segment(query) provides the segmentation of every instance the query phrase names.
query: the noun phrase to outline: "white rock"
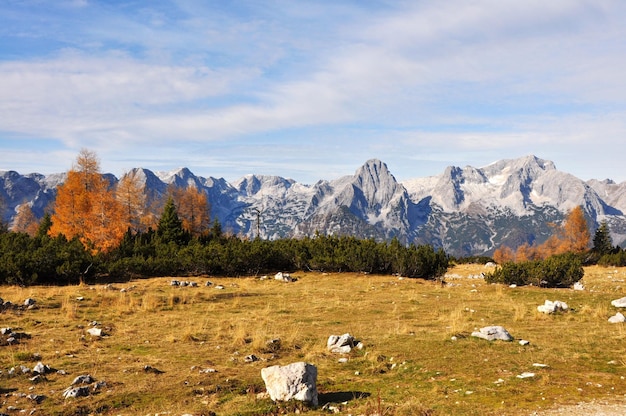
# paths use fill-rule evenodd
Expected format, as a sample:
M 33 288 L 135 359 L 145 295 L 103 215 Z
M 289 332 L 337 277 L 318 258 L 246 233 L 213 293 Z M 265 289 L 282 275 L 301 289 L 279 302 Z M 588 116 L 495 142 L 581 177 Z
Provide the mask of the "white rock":
M 64 399 L 70 398 L 85 397 L 89 395 L 90 391 L 88 386 L 83 386 L 81 387 L 70 387 L 65 390 L 63 394 Z
M 612 305 L 615 307 L 619 307 L 623 308 L 626 307 L 626 297 L 622 297 L 624 298 L 617 299 L 612 301 L 611 304 Z
M 88 329 L 87 332 L 90 335 L 96 337 L 100 337 L 104 335 L 103 330 L 100 328 L 96 328 L 95 327 Z
M 88 375 L 80 375 L 75 378 L 72 382 L 71 384 L 72 386 L 80 384 L 89 384 L 94 382 L 95 381 L 93 377 L 91 375 L 87 374 Z
M 303 362 L 297 362 L 284 366 L 273 366 L 261 369 L 261 374 L 262 378 L 265 383 L 267 391 L 273 401 L 287 401 L 293 399 L 310 403 L 314 406 L 318 406 L 318 394 L 316 385 L 317 375 L 317 369 L 314 365 Z
M 581 282 L 577 282 L 573 284 L 573 289 L 576 290 L 580 291 L 585 290 L 584 286 Z
M 352 348 L 356 347 L 360 343 L 356 341 L 354 337 L 348 333 L 346 333 L 340 336 L 334 335 L 329 336 L 327 343 L 327 349 L 333 353 L 337 353 L 346 354 L 351 352 Z M 362 343 L 359 349 L 363 348 Z
M 535 377 L 535 373 L 529 372 L 524 372 L 516 377 L 522 379 Z
M 530 343 L 531 342 L 527 340 L 523 340 L 523 339 L 519 341 L 519 344 L 523 346 L 529 345 Z
M 550 314 L 554 313 L 558 311 L 568 311 L 568 305 L 564 302 L 556 300 L 554 302 L 546 300 L 543 305 L 538 306 L 537 309 L 538 311 L 543 313 Z
M 275 274 L 274 279 L 277 280 L 285 282 L 291 282 L 293 281 L 292 277 L 287 273 L 279 272 Z
M 622 313 L 618 312 L 617 311 L 616 315 L 612 316 L 608 319 L 608 322 L 613 323 L 622 323 L 626 322 L 626 318 Z
M 496 340 L 511 341 L 514 339 L 510 334 L 504 327 L 500 326 L 489 326 L 481 328 L 479 331 L 472 332 L 471 336 L 480 338 L 485 339 L 491 341 Z

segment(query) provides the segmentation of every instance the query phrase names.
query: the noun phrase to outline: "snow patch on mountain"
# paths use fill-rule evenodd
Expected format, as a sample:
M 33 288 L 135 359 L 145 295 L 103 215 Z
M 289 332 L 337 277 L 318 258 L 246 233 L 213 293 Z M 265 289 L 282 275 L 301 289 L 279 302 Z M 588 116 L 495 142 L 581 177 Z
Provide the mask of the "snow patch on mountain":
M 382 240 L 397 237 L 404 243 L 431 244 L 455 255 L 486 254 L 503 243 L 513 247 L 526 242 L 540 242 L 548 237 L 553 230 L 546 224 L 561 221 L 567 212 L 575 206 L 582 205 L 593 229 L 601 220 L 609 223 L 614 243 L 621 244 L 626 237 L 626 183 L 616 184 L 609 180 L 584 182 L 570 174 L 558 171 L 553 163 L 531 155 L 517 159 L 501 160 L 480 168 L 450 166 L 439 175 L 398 182 L 385 163 L 377 159 L 368 160 L 351 175 L 307 185 L 278 176 L 249 174 L 231 183 L 221 178 L 195 176 L 187 167 L 165 172 L 155 172 L 137 167 L 126 174 L 138 177 L 150 198 L 161 198 L 169 193 L 169 187 L 194 187 L 207 194 L 212 216 L 220 221 L 224 230 L 253 238 L 258 236 L 265 239 L 312 236 L 317 232 L 324 234 L 346 234 Z M 38 174 L 25 175 L 3 170 L 0 174 L 0 195 L 5 207 L 3 218 L 10 223 L 19 204 L 29 203 L 40 217 L 50 207 L 56 194 L 56 186 L 65 180 L 65 174 L 43 176 Z M 118 180 L 109 174 L 107 178 L 113 183 Z

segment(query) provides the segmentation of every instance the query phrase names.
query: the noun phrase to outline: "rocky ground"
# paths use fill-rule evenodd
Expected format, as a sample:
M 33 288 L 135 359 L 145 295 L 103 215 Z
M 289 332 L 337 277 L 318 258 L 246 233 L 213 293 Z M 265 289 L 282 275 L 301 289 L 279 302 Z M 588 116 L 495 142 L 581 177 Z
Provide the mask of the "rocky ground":
M 621 416 L 626 415 L 626 401 L 610 403 L 599 401 L 594 401 L 586 403 L 579 403 L 575 405 L 568 406 L 555 409 L 538 412 L 533 412 L 530 416 L 613 416 Z

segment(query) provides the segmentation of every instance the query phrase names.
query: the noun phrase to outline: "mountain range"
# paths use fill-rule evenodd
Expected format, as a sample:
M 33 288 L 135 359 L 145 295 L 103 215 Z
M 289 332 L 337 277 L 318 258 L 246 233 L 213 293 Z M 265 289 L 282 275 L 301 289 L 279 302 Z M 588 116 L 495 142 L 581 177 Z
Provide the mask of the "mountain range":
M 430 244 L 456 256 L 491 254 L 495 248 L 504 245 L 514 248 L 524 243 L 543 243 L 553 232 L 552 224 L 561 222 L 569 210 L 582 205 L 592 232 L 603 221 L 607 221 L 614 244 L 623 244 L 626 239 L 626 182 L 618 184 L 608 179 L 584 181 L 570 174 L 557 170 L 553 162 L 530 155 L 522 158 L 502 160 L 481 168 L 449 166 L 441 175 L 413 179 L 401 182 L 397 181 L 384 162 L 376 159 L 368 160 L 351 175 L 307 185 L 278 176 L 249 174 L 231 183 L 221 178 L 195 176 L 187 167 L 168 172 L 156 172 L 137 167 L 126 174 L 138 175 L 145 184 L 145 190 L 153 195 L 166 195 L 169 186 L 184 187 L 193 186 L 207 193 L 212 217 L 218 219 L 223 229 L 244 236 L 266 239 L 311 236 L 316 234 L 351 235 L 379 240 L 397 238 L 404 243 Z M 0 199 L 3 203 L 3 221 L 10 224 L 20 204 L 29 203 L 37 217 L 41 217 L 55 199 L 57 185 L 64 181 L 65 174 L 42 175 L 35 173 L 22 175 L 14 171 L 0 171 Z M 113 184 L 119 179 L 108 173 L 108 178 Z

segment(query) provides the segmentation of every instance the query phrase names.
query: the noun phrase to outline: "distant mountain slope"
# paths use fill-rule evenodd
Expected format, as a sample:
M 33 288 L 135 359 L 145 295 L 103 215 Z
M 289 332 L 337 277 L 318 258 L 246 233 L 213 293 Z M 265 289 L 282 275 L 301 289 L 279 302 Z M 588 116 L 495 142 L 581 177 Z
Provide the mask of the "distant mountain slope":
M 531 156 L 516 159 L 502 160 L 481 168 L 450 166 L 440 175 L 397 182 L 385 163 L 375 159 L 369 160 L 354 173 L 331 181 L 320 181 L 313 185 L 306 185 L 277 176 L 249 174 L 232 183 L 216 178 L 195 176 L 187 167 L 167 172 L 154 172 L 139 167 L 126 174 L 137 175 L 154 198 L 166 195 L 169 187 L 197 187 L 207 193 L 213 217 L 220 221 L 224 229 L 238 234 L 269 239 L 310 236 L 316 233 L 346 235 L 387 240 L 395 237 L 404 243 L 431 244 L 455 255 L 489 254 L 502 243 L 514 247 L 524 243 L 543 242 L 551 233 L 549 223 L 562 221 L 566 213 L 575 206 L 583 207 L 593 229 L 603 220 L 609 223 L 614 243 L 621 244 L 626 240 L 626 183 L 616 184 L 610 180 L 585 182 L 570 174 L 557 170 L 553 162 Z M 36 215 L 41 216 L 54 200 L 56 186 L 64 180 L 64 174 L 44 176 L 37 174 L 22 175 L 13 171 L 0 172 L 0 197 L 4 204 L 3 220 L 10 223 L 19 204 L 30 203 Z M 118 179 L 109 174 L 112 183 Z

